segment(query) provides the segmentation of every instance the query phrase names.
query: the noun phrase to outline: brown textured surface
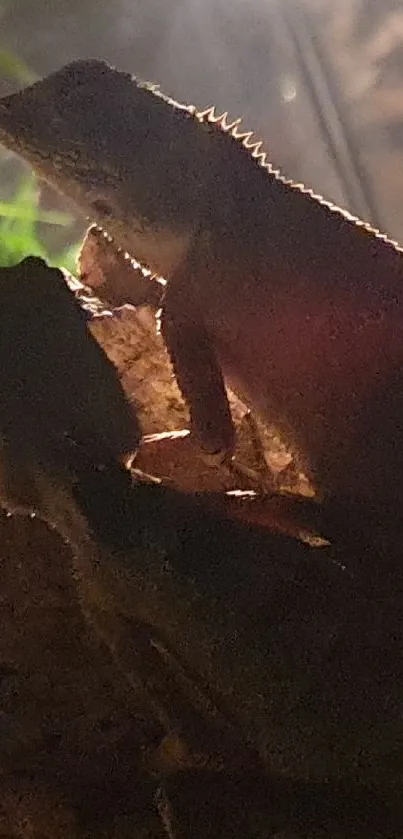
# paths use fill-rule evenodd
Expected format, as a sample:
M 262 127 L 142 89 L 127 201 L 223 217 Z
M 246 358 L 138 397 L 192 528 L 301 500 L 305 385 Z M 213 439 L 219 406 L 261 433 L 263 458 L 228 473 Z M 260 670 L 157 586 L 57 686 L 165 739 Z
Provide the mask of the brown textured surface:
M 105 836 L 115 836 L 114 820 L 126 813 L 137 822 L 141 808 L 151 801 L 141 770 L 142 730 L 135 698 L 129 705 L 121 679 L 107 651 L 86 626 L 81 615 L 73 573 L 72 554 L 55 531 L 34 518 L 7 515 L 0 513 L 0 836 L 18 838 L 94 836 L 92 823 L 101 820 Z M 58 270 L 48 268 L 42 260 L 30 258 L 13 268 L 0 269 L 1 371 L 0 427 L 0 506 L 46 507 L 51 522 L 69 515 L 63 494 L 68 497 L 72 476 L 68 463 L 76 448 L 67 441 L 84 440 L 90 458 L 122 454 L 122 440 L 138 445 L 138 425 L 133 411 L 129 409 L 115 371 L 87 329 L 84 317 Z
M 126 392 L 137 408 L 144 433 L 152 433 L 182 428 L 188 426 L 188 413 L 177 387 L 162 339 L 156 333 L 156 326 L 154 312 L 146 307 L 133 311 L 129 308 L 119 309 L 112 317 L 108 316 L 96 319 L 91 325 L 92 332 L 117 368 Z
M 38 520 L 0 514 L 0 592 L 0 836 L 5 839 L 89 839 L 101 836 L 110 839 L 132 835 L 156 839 L 159 835 L 159 825 L 152 806 L 152 790 L 142 770 L 141 748 L 144 744 L 144 718 L 105 648 L 88 629 L 81 615 L 71 571 L 71 553 L 58 536 Z

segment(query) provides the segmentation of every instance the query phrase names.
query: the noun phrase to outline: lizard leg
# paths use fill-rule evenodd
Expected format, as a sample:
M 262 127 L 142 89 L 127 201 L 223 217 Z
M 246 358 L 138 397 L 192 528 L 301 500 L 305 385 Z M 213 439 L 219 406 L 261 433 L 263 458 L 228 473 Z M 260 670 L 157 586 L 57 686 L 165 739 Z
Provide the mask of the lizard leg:
M 209 334 L 195 308 L 188 306 L 182 298 L 176 301 L 176 297 L 168 287 L 161 316 L 160 326 L 180 389 L 189 407 L 192 431 L 197 438 L 204 452 L 210 455 L 224 455 L 223 459 L 232 457 L 235 445 L 235 433 L 222 374 Z

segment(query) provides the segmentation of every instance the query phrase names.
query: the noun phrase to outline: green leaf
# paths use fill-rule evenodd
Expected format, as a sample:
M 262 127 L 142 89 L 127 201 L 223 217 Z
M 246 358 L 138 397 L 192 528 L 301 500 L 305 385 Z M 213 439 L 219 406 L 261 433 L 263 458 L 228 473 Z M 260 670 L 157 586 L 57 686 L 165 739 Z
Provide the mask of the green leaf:
M 57 226 L 69 226 L 72 222 L 72 217 L 66 213 L 57 211 L 47 211 L 39 210 L 30 202 L 10 203 L 0 201 L 0 216 L 17 219 L 46 223 Z
M 38 186 L 34 174 L 24 174 L 11 200 L 0 202 L 0 265 L 12 265 L 29 255 L 36 255 L 45 258 L 50 264 L 63 266 L 74 273 L 79 243 L 69 245 L 65 250 L 58 254 L 51 253 L 40 240 L 37 227 L 38 222 L 59 226 L 67 226 L 73 222 L 73 218 L 66 213 L 38 209 Z
M 9 51 L 0 49 L 0 73 L 7 78 L 18 81 L 24 84 L 31 84 L 38 80 L 39 76 L 28 67 L 22 59 Z

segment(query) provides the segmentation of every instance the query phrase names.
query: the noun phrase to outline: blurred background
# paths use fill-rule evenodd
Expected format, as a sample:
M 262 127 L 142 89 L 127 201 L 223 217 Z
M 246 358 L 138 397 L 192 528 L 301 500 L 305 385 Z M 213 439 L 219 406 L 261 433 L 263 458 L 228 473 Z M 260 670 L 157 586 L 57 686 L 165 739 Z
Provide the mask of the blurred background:
M 176 0 L 0 0 L 0 95 L 11 92 L 77 57 L 99 57 L 146 80 L 160 83 L 164 92 L 201 108 L 214 103 L 233 117 L 242 116 L 245 128 L 254 130 L 263 141 L 273 163 L 288 177 L 304 183 L 403 242 L 403 0 Z M 73 267 L 77 242 L 86 225 L 83 219 L 73 218 L 70 208 L 48 188 L 39 189 L 29 170 L 10 153 L 0 152 L 0 264 L 11 263 L 27 253 L 38 253 Z

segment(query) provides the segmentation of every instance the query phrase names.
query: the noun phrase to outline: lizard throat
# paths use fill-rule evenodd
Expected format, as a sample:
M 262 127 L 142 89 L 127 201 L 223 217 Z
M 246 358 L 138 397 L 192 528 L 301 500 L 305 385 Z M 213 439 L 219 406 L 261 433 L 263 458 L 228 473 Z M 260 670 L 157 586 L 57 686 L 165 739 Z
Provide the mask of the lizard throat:
M 111 240 L 116 250 L 126 253 L 134 260 L 149 271 L 168 280 L 186 259 L 196 237 L 199 225 L 196 220 L 190 219 L 187 224 L 178 225 L 151 221 L 142 215 L 136 213 L 131 201 L 128 207 L 121 207 L 118 203 L 110 209 L 102 210 L 103 196 L 101 191 L 89 196 L 85 185 L 75 180 L 70 181 L 46 161 L 39 162 L 28 157 L 40 177 L 64 196 L 70 203 L 73 209 L 84 215 L 91 222 L 98 226 Z
M 193 242 L 195 234 L 194 230 L 179 231 L 165 227 L 156 227 L 152 226 L 148 228 L 136 229 L 134 225 L 121 230 L 120 225 L 113 220 L 110 225 L 101 223 L 101 227 L 111 238 L 116 248 L 127 253 L 142 266 L 153 273 L 164 277 L 167 281 L 185 261 Z M 94 219 L 98 224 L 98 219 Z

